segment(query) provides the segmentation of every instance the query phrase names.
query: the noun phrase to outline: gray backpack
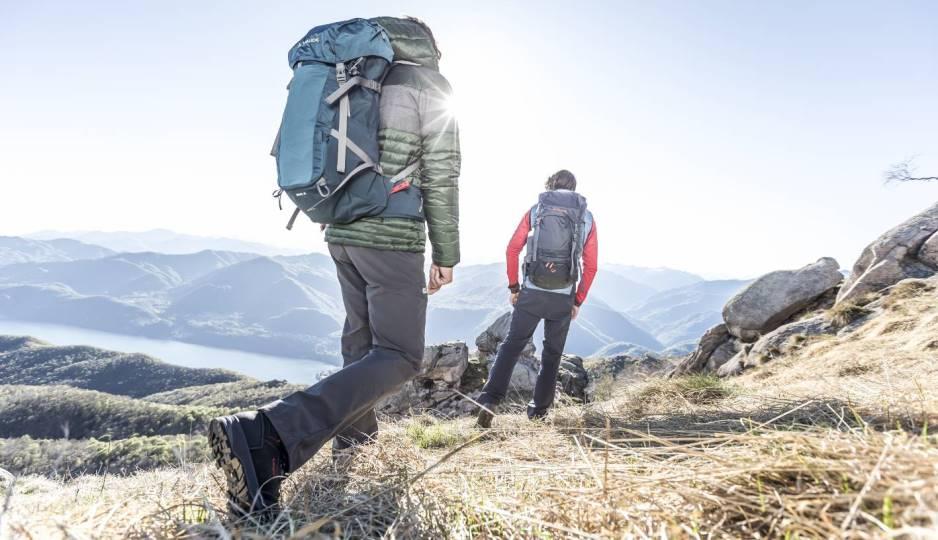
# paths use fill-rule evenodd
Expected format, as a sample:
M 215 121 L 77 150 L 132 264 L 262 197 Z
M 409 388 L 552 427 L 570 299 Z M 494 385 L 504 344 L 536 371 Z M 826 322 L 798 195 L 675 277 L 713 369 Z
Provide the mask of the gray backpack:
M 525 276 L 535 287 L 551 290 L 565 289 L 575 285 L 579 278 L 579 265 L 584 235 L 588 233 L 586 221 L 587 209 L 586 199 L 573 191 L 558 190 L 545 192 L 540 195 L 538 204 L 532 209 L 530 217 L 533 234 L 528 239 L 525 262 Z

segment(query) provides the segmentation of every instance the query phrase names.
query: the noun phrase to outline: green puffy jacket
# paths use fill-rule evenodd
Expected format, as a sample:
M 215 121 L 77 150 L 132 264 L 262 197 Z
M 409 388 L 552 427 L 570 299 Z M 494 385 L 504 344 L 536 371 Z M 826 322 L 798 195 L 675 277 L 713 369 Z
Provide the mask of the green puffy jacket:
M 413 184 L 421 190 L 426 223 L 432 248 L 432 260 L 436 265 L 448 267 L 455 266 L 460 260 L 458 221 L 458 181 L 461 160 L 457 125 L 446 105 L 452 88 L 438 70 L 439 54 L 431 34 L 420 24 L 411 20 L 381 17 L 374 20 L 388 31 L 396 59 L 421 65 L 398 64 L 392 67 L 384 82 L 382 93 L 379 131 L 380 161 L 384 174 L 392 176 L 417 159 L 421 160 L 419 178 L 413 179 Z M 416 220 L 374 217 L 362 219 L 350 224 L 329 226 L 326 230 L 326 242 L 400 251 L 424 252 L 426 236 L 424 223 Z

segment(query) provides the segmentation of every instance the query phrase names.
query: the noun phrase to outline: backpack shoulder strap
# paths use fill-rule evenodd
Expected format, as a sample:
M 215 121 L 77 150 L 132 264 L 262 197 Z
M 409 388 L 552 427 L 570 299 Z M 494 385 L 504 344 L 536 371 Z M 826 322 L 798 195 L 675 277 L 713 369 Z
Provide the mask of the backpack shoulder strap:
M 590 211 L 586 210 L 584 213 L 582 221 L 584 225 L 582 231 L 580 242 L 581 253 L 588 237 L 592 230 L 593 226 L 593 217 Z
M 531 260 L 532 262 L 537 260 L 537 252 L 540 232 L 540 228 L 538 223 L 539 215 L 541 208 L 541 204 L 539 203 L 532 208 L 530 215 L 530 226 L 533 231 L 533 236 L 531 246 Z

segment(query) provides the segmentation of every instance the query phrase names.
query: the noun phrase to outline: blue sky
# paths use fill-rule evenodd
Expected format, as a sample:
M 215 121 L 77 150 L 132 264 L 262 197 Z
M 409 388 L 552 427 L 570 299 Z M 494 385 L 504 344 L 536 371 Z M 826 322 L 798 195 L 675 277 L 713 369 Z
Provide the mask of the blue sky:
M 319 233 L 308 224 L 289 234 L 283 228 L 288 212 L 278 212 L 269 195 L 276 177 L 268 152 L 286 98 L 287 49 L 313 25 L 356 16 L 412 14 L 430 23 L 444 53 L 441 69 L 454 85 L 464 153 L 461 193 L 464 261 L 500 261 L 509 235 L 549 173 L 562 166 L 575 172 L 598 220 L 603 261 L 650 266 L 671 266 L 716 276 L 745 276 L 802 265 L 829 254 L 848 268 L 867 242 L 938 198 L 938 185 L 883 186 L 880 174 L 892 163 L 917 153 L 923 173 L 938 169 L 938 2 L 915 2 L 396 2 L 389 12 L 386 2 L 0 2 L 0 234 L 21 234 L 44 229 L 140 230 L 160 227 L 198 234 L 223 235 L 323 251 Z

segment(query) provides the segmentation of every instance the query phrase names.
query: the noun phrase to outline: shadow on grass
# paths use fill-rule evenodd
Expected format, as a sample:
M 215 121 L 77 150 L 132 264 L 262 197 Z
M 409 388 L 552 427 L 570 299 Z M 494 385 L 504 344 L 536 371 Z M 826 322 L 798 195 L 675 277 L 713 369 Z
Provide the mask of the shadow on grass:
M 588 407 L 578 415 L 559 415 L 552 420 L 553 428 L 565 434 L 580 435 L 595 443 L 587 446 L 603 446 L 602 441 L 614 441 L 618 444 L 653 446 L 698 442 L 705 447 L 708 437 L 716 443 L 724 441 L 728 436 L 773 431 L 804 431 L 820 429 L 831 429 L 840 431 L 871 430 L 879 431 L 898 430 L 916 434 L 933 432 L 938 424 L 938 417 L 911 410 L 893 411 L 865 411 L 846 401 L 835 399 L 808 399 L 803 401 L 771 400 L 758 410 L 703 409 L 698 412 L 686 412 L 643 415 L 628 414 L 619 416 Z

